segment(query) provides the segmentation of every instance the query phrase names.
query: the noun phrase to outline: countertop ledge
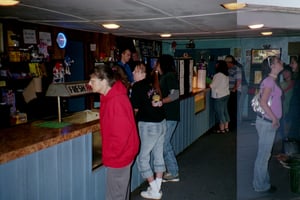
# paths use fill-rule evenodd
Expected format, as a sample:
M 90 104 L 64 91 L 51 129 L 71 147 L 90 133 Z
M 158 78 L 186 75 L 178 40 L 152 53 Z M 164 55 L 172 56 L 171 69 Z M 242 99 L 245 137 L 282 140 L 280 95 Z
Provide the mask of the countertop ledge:
M 100 129 L 99 124 L 99 120 L 95 120 L 90 122 L 82 124 L 72 124 L 63 128 L 46 128 L 35 126 L 34 122 L 0 130 L 0 164 L 3 164 L 15 159 L 19 158 L 55 145 L 72 139 L 89 133 L 97 131 Z

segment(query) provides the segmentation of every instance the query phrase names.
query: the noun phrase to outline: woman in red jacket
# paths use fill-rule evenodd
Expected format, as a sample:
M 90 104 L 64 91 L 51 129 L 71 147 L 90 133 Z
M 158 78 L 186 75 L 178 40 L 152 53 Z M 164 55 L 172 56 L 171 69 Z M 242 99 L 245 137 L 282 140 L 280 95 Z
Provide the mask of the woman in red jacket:
M 90 85 L 95 93 L 100 93 L 100 100 L 101 104 L 100 109 L 100 121 L 102 141 L 102 160 L 104 165 L 107 169 L 106 192 L 106 200 L 129 200 L 130 190 L 130 175 L 131 167 L 138 152 L 139 148 L 139 139 L 134 116 L 132 107 L 128 95 L 126 87 L 122 82 L 120 73 L 117 66 L 111 67 L 106 65 L 96 66 L 90 77 L 89 85 Z

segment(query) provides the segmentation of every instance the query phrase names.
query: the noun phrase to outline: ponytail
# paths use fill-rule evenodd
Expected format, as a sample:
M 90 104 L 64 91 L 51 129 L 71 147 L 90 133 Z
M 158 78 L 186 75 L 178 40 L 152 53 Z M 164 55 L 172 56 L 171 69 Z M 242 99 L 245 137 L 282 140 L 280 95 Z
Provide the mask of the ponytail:
M 130 84 L 125 73 L 121 67 L 117 65 L 112 66 L 112 67 L 106 64 L 101 64 L 94 67 L 93 71 L 90 76 L 94 76 L 100 79 L 101 80 L 106 79 L 110 87 L 112 87 L 116 81 L 121 81 L 125 86 L 128 90 L 130 88 Z
M 117 65 L 112 66 L 111 68 L 113 72 L 114 78 L 115 80 L 119 80 L 124 84 L 127 89 L 130 88 L 130 82 L 129 82 L 126 74 L 123 69 L 119 66 Z

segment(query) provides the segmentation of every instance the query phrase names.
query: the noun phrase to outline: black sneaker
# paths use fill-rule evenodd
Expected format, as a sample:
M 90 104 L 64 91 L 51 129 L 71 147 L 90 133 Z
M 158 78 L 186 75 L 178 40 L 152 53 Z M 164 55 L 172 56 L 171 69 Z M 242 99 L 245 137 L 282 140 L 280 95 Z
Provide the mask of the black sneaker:
M 162 182 L 177 182 L 181 179 L 179 179 L 179 175 L 178 174 L 174 176 L 173 175 L 169 173 L 165 173 L 163 176 Z

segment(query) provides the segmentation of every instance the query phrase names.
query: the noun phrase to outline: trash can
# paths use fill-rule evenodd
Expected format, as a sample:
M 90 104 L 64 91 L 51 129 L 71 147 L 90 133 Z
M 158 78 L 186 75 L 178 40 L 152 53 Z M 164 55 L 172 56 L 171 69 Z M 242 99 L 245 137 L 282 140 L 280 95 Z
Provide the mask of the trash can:
M 290 188 L 293 193 L 300 193 L 300 160 L 298 159 L 292 159 L 290 163 L 289 162 L 290 170 Z
M 298 154 L 300 152 L 299 143 L 296 139 L 290 138 L 285 138 L 283 141 L 283 146 L 284 154 L 289 155 Z

